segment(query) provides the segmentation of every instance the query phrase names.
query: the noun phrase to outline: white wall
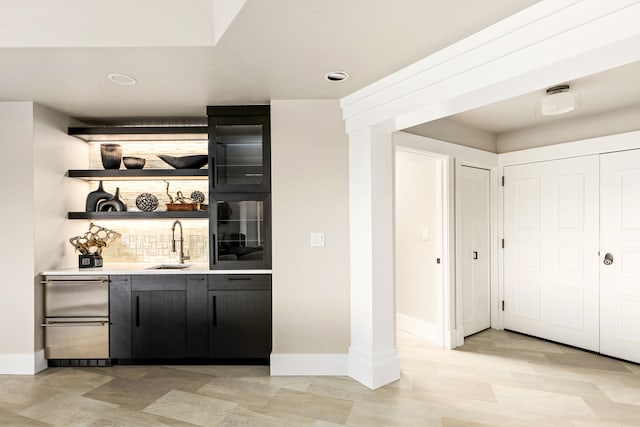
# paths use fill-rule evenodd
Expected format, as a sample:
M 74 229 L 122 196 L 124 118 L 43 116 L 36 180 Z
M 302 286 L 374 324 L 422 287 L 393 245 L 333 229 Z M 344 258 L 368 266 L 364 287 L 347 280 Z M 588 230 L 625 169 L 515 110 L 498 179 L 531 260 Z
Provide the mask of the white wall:
M 15 358 L 34 353 L 34 268 L 34 246 L 35 242 L 34 229 L 33 154 L 33 104 L 29 102 L 1 102 L 0 107 L 0 142 L 4 155 L 0 175 L 0 182 L 3 198 L 3 209 L 0 209 L 0 223 L 2 223 L 2 245 L 0 245 L 0 269 L 2 276 L 0 283 L 0 373 L 9 373 L 14 366 Z
M 435 260 L 439 255 L 438 240 L 438 211 L 441 211 L 441 202 L 438 198 L 438 188 L 441 184 L 440 160 L 427 155 L 398 149 L 396 153 L 395 194 L 395 255 L 396 309 L 398 314 L 433 324 L 437 323 L 438 272 Z M 425 229 L 428 233 L 428 240 L 424 240 L 422 234 Z M 400 320 L 398 322 L 400 329 L 404 329 Z
M 350 340 L 349 235 L 348 220 L 348 144 L 338 100 L 271 100 L 273 269 L 273 339 L 272 372 L 278 363 L 278 354 L 347 354 Z M 326 240 L 326 247 L 310 247 L 311 232 L 324 232 Z
M 68 211 L 78 210 L 78 206 L 84 206 L 89 187 L 87 182 L 65 176 L 68 169 L 86 169 L 88 165 L 88 144 L 68 135 L 67 128 L 69 120 L 67 116 L 42 106 L 34 105 L 33 134 L 33 180 L 34 234 L 35 238 L 34 251 L 34 277 L 41 271 L 77 265 L 77 255 L 68 238 L 88 232 L 88 221 L 70 221 L 65 218 Z M 42 319 L 42 287 L 36 277 L 35 290 L 35 351 L 43 349 L 43 331 L 39 325 Z
M 82 150 L 82 143 L 66 135 L 67 118 L 46 108 L 37 106 L 30 102 L 0 102 L 0 142 L 6 154 L 0 177 L 5 203 L 4 209 L 0 210 L 0 220 L 3 224 L 3 243 L 0 247 L 0 269 L 3 273 L 3 279 L 0 283 L 0 374 L 31 374 L 44 367 L 42 335 L 42 291 L 38 275 L 39 271 L 63 265 L 69 265 L 74 256 L 71 244 L 64 245 L 78 228 L 86 228 L 86 224 L 73 224 L 64 219 L 72 201 L 85 197 L 87 184 L 64 177 L 67 168 L 86 166 L 87 152 Z

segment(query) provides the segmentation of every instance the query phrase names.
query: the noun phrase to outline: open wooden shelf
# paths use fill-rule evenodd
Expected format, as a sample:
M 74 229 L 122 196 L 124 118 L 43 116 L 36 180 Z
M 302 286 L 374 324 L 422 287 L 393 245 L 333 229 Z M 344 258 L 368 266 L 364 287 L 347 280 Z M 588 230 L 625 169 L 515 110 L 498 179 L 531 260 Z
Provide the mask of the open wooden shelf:
M 87 220 L 85 219 L 106 220 L 131 219 L 208 219 L 208 211 L 173 211 L 145 212 L 134 211 L 130 212 L 68 212 L 68 219 Z
M 204 180 L 208 179 L 208 169 L 108 169 L 104 170 L 96 169 L 86 169 L 84 170 L 68 170 L 67 175 L 69 177 L 95 181 L 96 180 L 160 180 L 164 179 L 179 180 Z

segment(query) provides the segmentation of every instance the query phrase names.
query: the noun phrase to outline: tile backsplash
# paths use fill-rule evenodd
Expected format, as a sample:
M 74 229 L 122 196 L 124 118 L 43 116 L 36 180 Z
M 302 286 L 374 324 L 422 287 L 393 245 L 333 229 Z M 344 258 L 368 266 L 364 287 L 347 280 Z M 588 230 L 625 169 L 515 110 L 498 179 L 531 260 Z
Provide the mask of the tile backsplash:
M 174 221 L 168 220 L 143 220 L 121 221 L 95 221 L 99 225 L 104 226 L 123 235 L 107 248 L 102 251 L 105 264 L 110 262 L 155 263 L 175 263 L 178 259 L 178 253 L 171 252 L 172 246 L 172 236 L 171 227 Z M 209 241 L 208 236 L 208 220 L 181 220 L 184 237 L 184 253 L 189 253 L 190 259 L 186 263 L 197 262 L 208 262 Z M 179 239 L 179 227 L 176 227 L 175 238 Z M 176 242 L 176 248 L 179 252 L 179 242 Z
M 105 264 L 110 262 L 155 263 L 176 263 L 179 255 L 171 252 L 172 244 L 172 235 L 171 228 L 174 220 L 168 219 L 146 220 L 98 220 L 93 223 L 118 232 L 123 236 L 102 251 Z M 122 142 L 122 156 L 142 157 L 146 160 L 144 169 L 172 169 L 155 155 L 159 154 L 178 155 L 207 154 L 207 141 L 155 141 L 153 142 Z M 167 182 L 160 180 L 122 181 L 107 181 L 103 182 L 104 190 L 112 194 L 119 188 L 121 199 L 126 203 L 128 212 L 140 211 L 136 206 L 136 198 L 142 193 L 152 193 L 159 199 L 158 211 L 166 210 L 165 205 L 170 201 L 167 192 Z M 189 254 L 190 258 L 187 262 L 208 262 L 209 255 L 208 222 L 205 218 L 198 220 L 181 220 L 184 237 L 184 252 Z M 205 196 L 204 204 L 208 204 L 208 180 L 169 180 L 169 193 L 175 198 L 178 192 L 188 199 L 194 191 L 201 191 Z M 103 169 L 100 152 L 100 144 L 91 144 L 89 152 L 89 169 Z M 97 181 L 89 184 L 89 191 L 95 190 L 98 185 Z M 179 227 L 176 227 L 176 239 L 179 239 Z M 179 252 L 179 241 L 176 248 Z

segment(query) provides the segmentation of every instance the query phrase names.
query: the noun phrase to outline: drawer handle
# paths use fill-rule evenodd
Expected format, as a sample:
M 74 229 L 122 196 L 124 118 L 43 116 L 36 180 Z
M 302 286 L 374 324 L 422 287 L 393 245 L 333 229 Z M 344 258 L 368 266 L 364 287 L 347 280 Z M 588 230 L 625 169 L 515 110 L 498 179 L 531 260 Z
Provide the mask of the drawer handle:
M 217 325 L 217 299 L 215 295 L 213 296 L 212 297 L 212 326 L 216 327 Z
M 228 280 L 233 281 L 249 281 L 253 279 L 249 277 L 248 277 L 229 277 Z
M 67 327 L 90 326 L 104 326 L 109 323 L 106 319 L 105 321 L 62 321 L 58 322 L 54 321 L 48 321 L 44 324 L 40 326 L 47 327 Z
M 136 327 L 139 327 L 140 325 L 140 315 L 139 300 L 140 296 L 136 296 Z

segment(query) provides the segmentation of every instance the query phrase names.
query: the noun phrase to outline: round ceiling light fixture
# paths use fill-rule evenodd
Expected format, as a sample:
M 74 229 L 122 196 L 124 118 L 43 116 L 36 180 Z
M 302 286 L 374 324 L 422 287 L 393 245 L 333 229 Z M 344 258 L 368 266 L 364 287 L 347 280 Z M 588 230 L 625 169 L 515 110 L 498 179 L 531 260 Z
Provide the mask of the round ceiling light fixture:
M 349 78 L 349 74 L 343 71 L 332 71 L 326 74 L 325 75 L 325 79 L 331 82 L 338 82 L 343 81 Z
M 540 114 L 544 116 L 549 116 L 565 114 L 573 111 L 576 107 L 576 96 L 575 92 L 571 92 L 569 85 L 563 84 L 546 89 L 546 94 L 540 101 Z
M 117 84 L 122 85 L 134 85 L 138 82 L 137 81 L 136 79 L 128 75 L 117 73 L 112 73 L 107 76 L 109 80 Z

